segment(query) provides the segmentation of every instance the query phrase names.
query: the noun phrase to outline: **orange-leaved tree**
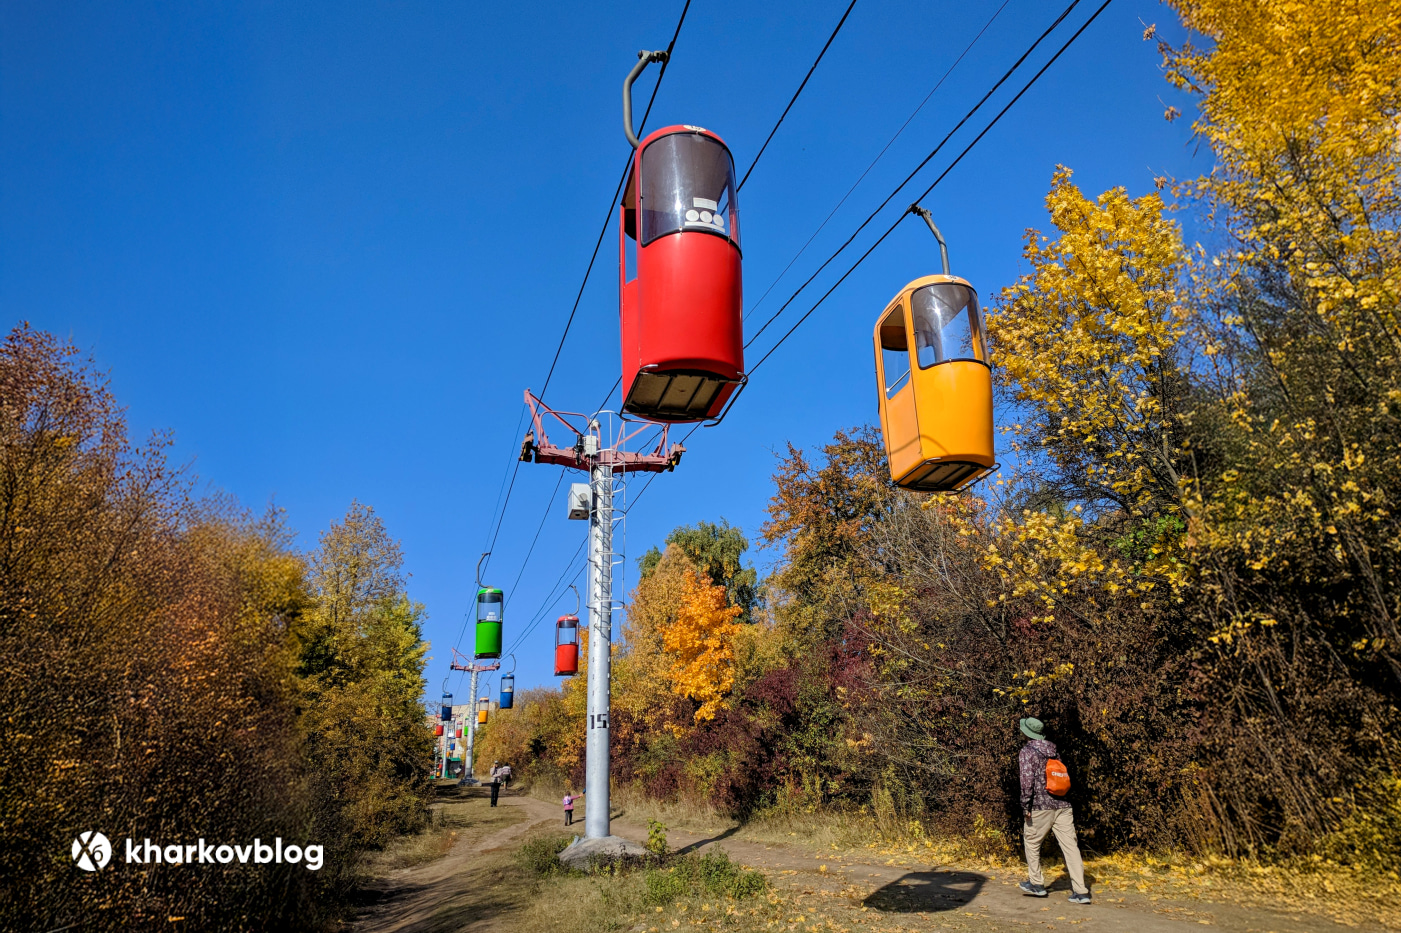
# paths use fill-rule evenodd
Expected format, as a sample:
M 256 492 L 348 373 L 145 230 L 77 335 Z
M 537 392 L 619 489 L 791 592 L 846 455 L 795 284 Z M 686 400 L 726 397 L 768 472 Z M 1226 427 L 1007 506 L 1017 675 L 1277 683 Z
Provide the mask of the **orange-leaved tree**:
M 673 691 L 698 703 L 694 716 L 696 724 L 714 718 L 734 684 L 734 639 L 740 627 L 735 620 L 744 610 L 727 604 L 725 587 L 711 583 L 709 578 L 687 569 L 684 577 L 682 599 L 675 620 L 661 631 L 664 649 L 671 659 L 670 671 Z

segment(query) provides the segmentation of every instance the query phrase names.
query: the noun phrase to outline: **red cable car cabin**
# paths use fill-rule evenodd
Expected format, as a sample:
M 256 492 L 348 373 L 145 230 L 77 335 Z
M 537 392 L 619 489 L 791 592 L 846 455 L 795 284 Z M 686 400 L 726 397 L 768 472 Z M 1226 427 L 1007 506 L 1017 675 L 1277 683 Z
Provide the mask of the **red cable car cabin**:
M 697 126 L 676 125 L 657 130 L 639 142 L 631 129 L 630 85 L 649 60 L 664 60 L 664 53 L 648 53 L 633 70 L 624 86 L 625 131 L 636 152 L 620 209 L 620 322 L 624 410 L 661 422 L 697 422 L 717 417 L 744 379 L 741 262 L 735 176 L 732 155 L 718 135 Z M 628 281 L 628 238 L 636 242 L 635 277 Z
M 578 616 L 567 615 L 559 618 L 556 631 L 555 662 L 555 676 L 572 676 L 578 673 L 579 646 L 578 641 Z

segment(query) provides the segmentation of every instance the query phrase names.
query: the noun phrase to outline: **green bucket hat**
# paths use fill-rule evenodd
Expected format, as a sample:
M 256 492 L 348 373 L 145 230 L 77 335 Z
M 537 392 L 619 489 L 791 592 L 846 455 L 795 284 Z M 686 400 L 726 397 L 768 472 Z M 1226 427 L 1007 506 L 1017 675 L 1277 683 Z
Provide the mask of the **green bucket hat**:
M 1044 733 L 1044 725 L 1039 719 L 1033 718 L 1022 718 L 1019 723 L 1021 732 L 1029 738 L 1040 740 L 1045 738 Z

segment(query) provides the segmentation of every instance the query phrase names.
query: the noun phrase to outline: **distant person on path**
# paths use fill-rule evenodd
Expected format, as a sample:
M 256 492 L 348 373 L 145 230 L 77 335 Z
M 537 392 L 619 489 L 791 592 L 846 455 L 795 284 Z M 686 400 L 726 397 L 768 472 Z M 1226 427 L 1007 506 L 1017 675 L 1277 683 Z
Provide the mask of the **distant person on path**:
M 1022 718 L 1019 729 L 1029 740 L 1019 752 L 1021 803 L 1024 819 L 1024 842 L 1029 878 L 1018 885 L 1025 894 L 1037 897 L 1048 897 L 1040 862 L 1041 846 L 1048 833 L 1054 832 L 1061 849 L 1072 886 L 1071 903 L 1090 904 L 1091 896 L 1084 880 L 1083 865 L 1076 838 L 1071 804 L 1061 796 L 1069 791 L 1069 777 L 1059 760 L 1056 746 L 1044 738 L 1044 724 L 1036 718 Z M 1052 762 L 1052 782 L 1048 791 L 1048 762 Z
M 499 776 L 503 787 L 508 788 L 512 775 L 512 768 L 507 764 L 500 765 Z
M 490 803 L 490 807 L 497 807 L 500 788 L 500 769 L 494 761 L 490 774 L 491 778 Z
M 584 794 L 574 795 L 571 790 L 563 796 L 564 824 L 566 827 L 572 825 L 572 821 L 574 806 L 574 802 Z

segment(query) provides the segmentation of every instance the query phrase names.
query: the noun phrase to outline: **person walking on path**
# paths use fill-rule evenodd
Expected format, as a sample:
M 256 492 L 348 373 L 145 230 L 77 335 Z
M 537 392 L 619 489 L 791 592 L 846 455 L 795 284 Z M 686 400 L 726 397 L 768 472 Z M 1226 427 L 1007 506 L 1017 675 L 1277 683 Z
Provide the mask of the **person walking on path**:
M 576 795 L 571 791 L 566 793 L 563 798 L 564 820 L 564 825 L 567 827 L 572 825 L 572 821 L 574 806 L 574 802 L 584 794 L 581 793 Z
M 497 807 L 501 783 L 500 769 L 495 761 L 490 772 L 491 777 L 490 804 L 491 807 Z
M 1057 746 L 1044 738 L 1044 724 L 1036 718 L 1022 718 L 1019 729 L 1029 740 L 1019 752 L 1019 765 L 1025 853 L 1028 866 L 1028 881 L 1019 883 L 1019 888 L 1029 896 L 1048 897 L 1040 861 L 1041 846 L 1047 835 L 1053 831 L 1060 846 L 1072 886 L 1070 901 L 1076 904 L 1091 904 L 1091 896 L 1084 880 L 1083 865 L 1076 838 L 1071 804 L 1066 800 L 1049 792 L 1047 788 L 1047 762 L 1058 758 Z M 1068 791 L 1068 775 L 1065 786 Z

